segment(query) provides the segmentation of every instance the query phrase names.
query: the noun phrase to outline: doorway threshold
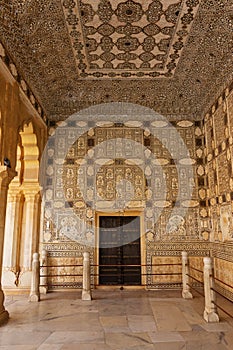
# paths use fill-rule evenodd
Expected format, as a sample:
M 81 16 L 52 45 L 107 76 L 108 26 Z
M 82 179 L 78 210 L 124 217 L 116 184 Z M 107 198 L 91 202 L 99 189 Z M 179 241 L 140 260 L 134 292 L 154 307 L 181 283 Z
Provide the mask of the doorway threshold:
M 98 285 L 94 287 L 96 288 L 94 289 L 101 290 L 113 291 L 116 290 L 145 290 L 145 286 L 138 285 Z

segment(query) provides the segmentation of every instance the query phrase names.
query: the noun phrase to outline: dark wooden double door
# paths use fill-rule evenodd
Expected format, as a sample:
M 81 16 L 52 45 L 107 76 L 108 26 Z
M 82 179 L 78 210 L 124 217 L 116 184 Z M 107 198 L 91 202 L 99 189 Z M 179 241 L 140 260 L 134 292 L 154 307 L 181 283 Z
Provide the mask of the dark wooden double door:
M 100 246 L 99 251 L 99 285 L 141 285 L 141 273 L 140 242 L 140 216 L 100 216 L 99 221 L 99 242 Z

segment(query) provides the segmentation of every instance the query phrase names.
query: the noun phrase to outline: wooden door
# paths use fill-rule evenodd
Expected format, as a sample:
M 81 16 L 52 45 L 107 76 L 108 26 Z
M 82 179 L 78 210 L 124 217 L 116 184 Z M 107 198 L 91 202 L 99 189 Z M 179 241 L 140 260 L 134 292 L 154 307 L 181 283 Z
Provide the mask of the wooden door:
M 99 285 L 141 285 L 141 270 L 140 263 L 141 265 L 140 250 L 140 216 L 100 216 L 99 221 L 99 237 L 100 242 L 99 255 Z M 131 266 L 133 265 L 140 265 L 138 266 Z

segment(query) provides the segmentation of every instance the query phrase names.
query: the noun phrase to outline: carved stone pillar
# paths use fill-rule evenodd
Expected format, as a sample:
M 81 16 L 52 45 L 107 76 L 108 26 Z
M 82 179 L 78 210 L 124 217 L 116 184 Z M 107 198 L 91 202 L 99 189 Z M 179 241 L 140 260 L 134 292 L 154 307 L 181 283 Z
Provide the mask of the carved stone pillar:
M 204 314 L 203 316 L 206 322 L 212 323 L 213 322 L 219 322 L 219 317 L 217 311 L 217 309 L 215 303 L 215 293 L 213 289 L 214 285 L 213 273 L 212 260 L 210 257 L 206 257 L 202 260 L 204 260 L 204 284 L 205 304 Z
M 84 252 L 83 255 L 83 283 L 82 296 L 82 300 L 90 300 L 92 299 L 91 292 L 91 285 L 90 266 L 90 253 L 88 252 Z
M 22 194 L 18 192 L 20 188 L 14 189 L 8 189 L 7 205 L 6 214 L 5 231 L 4 248 L 3 261 L 2 284 L 4 288 L 16 288 L 18 285 L 18 279 L 20 271 L 19 261 L 20 257 L 20 245 L 22 225 L 23 205 L 23 198 Z
M 9 184 L 13 178 L 16 174 L 16 172 L 4 166 L 0 166 L 0 325 L 4 323 L 8 320 L 9 315 L 7 311 L 5 310 L 4 305 L 4 295 L 1 286 L 2 268 L 3 250 L 4 242 L 5 220 L 6 212 L 7 196 L 8 188 Z
M 30 288 L 31 282 L 32 260 L 33 256 L 33 252 L 38 251 L 39 241 L 39 233 L 40 211 L 41 197 L 39 191 L 39 187 L 34 184 L 34 188 L 27 187 L 24 191 L 25 201 L 24 207 L 23 228 L 23 243 L 21 259 L 22 273 L 20 277 L 20 287 L 26 289 Z
M 40 293 L 46 294 L 48 291 L 48 276 L 47 278 L 48 272 L 48 254 L 47 250 L 43 249 L 41 253 L 41 267 L 40 272 L 41 276 L 40 281 Z
M 39 288 L 40 276 L 40 267 L 39 256 L 39 252 L 38 254 L 37 252 L 33 254 L 32 269 L 32 270 L 31 289 L 29 299 L 29 301 L 36 301 L 36 302 L 40 301 L 40 292 Z
M 182 282 L 183 286 L 182 293 L 182 297 L 185 299 L 189 299 L 193 298 L 192 293 L 191 295 L 189 284 L 189 265 L 188 256 L 187 252 L 183 251 L 182 254 Z

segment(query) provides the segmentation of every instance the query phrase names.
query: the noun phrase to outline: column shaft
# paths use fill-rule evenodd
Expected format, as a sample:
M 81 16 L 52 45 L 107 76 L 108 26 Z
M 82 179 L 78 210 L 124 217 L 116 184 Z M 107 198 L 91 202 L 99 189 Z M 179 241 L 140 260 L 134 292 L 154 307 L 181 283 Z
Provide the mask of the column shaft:
M 1 285 L 2 273 L 3 250 L 4 242 L 5 221 L 6 213 L 7 197 L 8 187 L 10 182 L 16 174 L 16 172 L 4 166 L 0 166 L 0 325 L 4 323 L 8 320 L 9 316 L 8 312 L 5 310 L 4 303 L 4 296 Z
M 190 291 L 189 282 L 189 265 L 187 252 L 182 252 L 182 282 L 183 286 L 182 293 L 182 297 L 186 299 L 190 299 L 193 297 Z
M 20 283 L 21 287 L 25 288 L 29 288 L 31 284 L 31 278 L 32 264 L 33 252 L 38 251 L 39 241 L 39 225 L 40 219 L 39 221 L 40 213 L 40 196 L 39 192 L 32 189 L 27 189 L 27 191 L 24 191 L 25 199 L 25 203 L 23 221 L 23 225 L 22 240 L 23 238 L 21 253 L 21 261 L 22 273 L 20 279 Z
M 214 286 L 213 273 L 212 261 L 210 257 L 205 257 L 204 260 L 204 285 L 205 303 L 205 307 L 204 314 L 203 316 L 206 322 L 219 322 L 219 318 L 215 304 L 214 305 L 215 299 L 215 293 L 213 290 Z
M 18 278 L 20 271 L 19 261 L 20 257 L 20 246 L 22 225 L 23 203 L 23 199 L 22 194 L 15 191 L 9 190 L 7 200 L 6 218 L 5 227 L 4 249 L 3 260 L 3 278 L 2 283 L 4 287 L 8 288 L 15 288 L 18 283 Z

